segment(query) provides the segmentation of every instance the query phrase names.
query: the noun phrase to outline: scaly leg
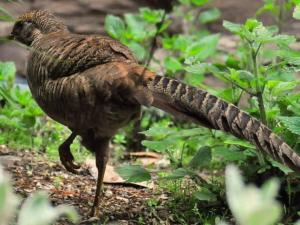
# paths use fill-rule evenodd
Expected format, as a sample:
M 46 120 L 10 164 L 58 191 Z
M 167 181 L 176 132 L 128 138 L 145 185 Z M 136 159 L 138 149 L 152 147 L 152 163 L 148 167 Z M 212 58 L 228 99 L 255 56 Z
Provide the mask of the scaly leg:
M 109 156 L 109 149 L 108 147 L 110 138 L 104 138 L 99 141 L 101 142 L 97 142 L 97 147 L 95 150 L 96 164 L 98 171 L 98 176 L 96 190 L 93 206 L 91 212 L 91 216 L 97 216 L 98 214 L 99 208 L 98 208 L 101 201 L 102 195 L 103 180 L 105 172 L 106 166 Z
M 80 167 L 80 166 L 75 164 L 74 162 L 74 158 L 70 150 L 70 146 L 74 140 L 77 135 L 75 132 L 72 132 L 70 136 L 59 146 L 59 154 L 62 165 L 63 164 L 67 171 L 77 174 L 79 173 L 78 170 Z

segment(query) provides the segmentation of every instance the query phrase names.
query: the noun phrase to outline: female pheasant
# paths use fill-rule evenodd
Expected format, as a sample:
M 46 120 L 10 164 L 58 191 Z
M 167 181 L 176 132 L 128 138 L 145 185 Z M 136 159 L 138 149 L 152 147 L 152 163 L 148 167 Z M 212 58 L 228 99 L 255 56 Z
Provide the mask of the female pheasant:
M 97 35 L 79 35 L 70 33 L 65 25 L 48 11 L 36 10 L 22 15 L 16 22 L 11 34 L 14 39 L 30 47 L 27 78 L 33 96 L 41 108 L 52 118 L 70 128 L 73 134 L 60 146 L 59 151 L 61 160 L 66 169 L 75 173 L 79 167 L 73 163 L 73 157 L 70 151 L 70 145 L 77 134 L 81 136 L 83 145 L 95 154 L 98 171 L 98 178 L 95 198 L 92 213 L 94 215 L 99 204 L 104 173 L 108 157 L 108 143 L 118 130 L 132 120 L 139 117 L 142 105 L 157 107 L 176 116 L 202 125 L 209 128 L 228 132 L 239 138 L 245 139 L 253 144 L 260 150 L 293 169 L 299 171 L 300 167 L 300 157 L 282 140 L 267 127 L 253 117 L 231 104 L 204 91 L 173 79 L 157 75 L 138 64 L 130 50 L 119 42 L 108 37 Z

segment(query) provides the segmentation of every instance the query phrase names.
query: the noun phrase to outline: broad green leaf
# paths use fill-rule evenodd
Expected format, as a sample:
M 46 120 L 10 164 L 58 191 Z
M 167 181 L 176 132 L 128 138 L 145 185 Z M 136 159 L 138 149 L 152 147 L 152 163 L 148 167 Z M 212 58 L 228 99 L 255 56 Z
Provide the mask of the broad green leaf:
M 223 23 L 223 27 L 227 29 L 228 30 L 233 33 L 237 33 L 241 32 L 242 26 L 241 24 L 234 23 L 224 20 Z
M 112 37 L 117 39 L 121 39 L 121 37 L 123 37 L 126 31 L 124 22 L 123 21 L 121 18 L 113 15 L 109 15 L 105 17 L 105 24 L 104 26 L 107 33 Z
M 208 64 L 204 63 L 198 63 L 196 64 L 190 65 L 185 67 L 185 70 L 190 73 L 197 74 L 204 74 L 206 70 L 206 65 Z
M 219 19 L 221 14 L 219 9 L 215 8 L 211 8 L 213 9 L 210 9 L 204 12 L 200 13 L 199 17 L 199 21 L 202 25 L 203 24 L 209 23 L 215 21 Z
M 170 135 L 170 137 L 182 138 L 196 136 L 203 134 L 203 128 L 194 128 L 190 129 L 184 129 L 180 130 L 177 132 Z
M 164 138 L 169 135 L 172 134 L 176 133 L 177 131 L 174 129 L 166 127 L 160 127 L 156 126 L 158 127 L 152 127 L 146 131 L 140 132 L 143 134 L 144 134 L 148 137 Z
M 129 13 L 128 13 L 124 15 L 124 17 L 129 33 L 131 38 L 136 41 L 142 41 L 152 32 L 148 29 L 146 29 L 145 24 L 145 23 L 139 16 Z M 155 29 L 151 31 L 153 32 L 151 33 L 155 33 Z
M 157 23 L 161 22 L 161 21 L 163 17 L 164 11 L 162 10 L 153 10 L 149 8 L 140 8 L 140 12 L 145 20 L 146 21 L 150 23 L 156 24 Z
M 300 135 L 300 117 L 287 117 L 281 116 L 277 118 L 288 128 L 286 129 L 288 129 L 293 133 L 299 135 Z
M 217 34 L 212 34 L 214 35 L 209 35 L 204 37 L 198 41 L 196 42 L 195 42 L 188 47 L 185 52 L 185 57 L 187 58 L 191 57 L 195 57 L 198 61 L 202 61 L 206 59 L 215 54 L 217 45 L 219 40 L 219 35 Z
M 186 176 L 187 176 L 191 175 L 190 171 L 186 170 L 188 169 L 183 168 L 179 168 L 175 170 L 174 170 L 171 175 L 164 177 L 163 179 L 173 180 L 177 179 L 181 179 L 185 177 Z
M 142 141 L 142 144 L 146 147 L 152 150 L 155 150 L 159 152 L 164 152 L 169 149 L 172 148 L 177 145 L 178 141 L 179 140 L 173 139 L 163 139 L 165 140 L 157 141 L 152 141 L 146 140 Z
M 211 147 L 205 146 L 200 148 L 190 162 L 189 165 L 191 168 L 196 169 L 202 168 L 206 166 L 210 165 L 212 157 Z
M 144 168 L 138 165 L 127 165 L 119 167 L 116 170 L 118 174 L 120 174 L 121 177 L 128 182 L 140 182 L 147 181 L 151 179 L 151 176 L 149 172 Z
M 295 172 L 288 167 L 272 159 L 269 159 L 270 163 L 271 161 L 272 166 L 279 168 L 279 169 L 287 175 L 287 174 Z
M 247 156 L 243 152 L 239 151 L 235 151 L 229 148 L 223 147 L 217 147 L 213 149 L 212 153 L 214 158 L 216 158 L 216 160 L 220 160 L 221 157 L 221 161 L 227 162 L 238 161 L 242 161 L 246 160 Z
M 169 56 L 165 58 L 164 63 L 166 69 L 171 72 L 174 73 L 178 71 L 183 69 L 183 67 L 181 63 L 177 58 L 170 56 Z
M 270 80 L 272 81 L 268 81 L 266 85 L 268 88 L 272 90 L 272 94 L 275 96 L 277 96 L 281 94 L 286 93 L 296 88 L 299 83 L 300 82 L 294 81 L 290 82 L 286 82 L 274 80 Z
M 147 54 L 147 52 L 145 48 L 140 44 L 136 42 L 130 42 L 128 45 L 129 48 L 131 49 L 138 60 L 139 61 L 143 61 L 145 58 Z
M 205 188 L 201 188 L 201 190 L 194 192 L 193 195 L 197 200 L 202 201 L 213 202 L 217 200 L 217 198 L 215 194 L 210 191 L 210 190 Z

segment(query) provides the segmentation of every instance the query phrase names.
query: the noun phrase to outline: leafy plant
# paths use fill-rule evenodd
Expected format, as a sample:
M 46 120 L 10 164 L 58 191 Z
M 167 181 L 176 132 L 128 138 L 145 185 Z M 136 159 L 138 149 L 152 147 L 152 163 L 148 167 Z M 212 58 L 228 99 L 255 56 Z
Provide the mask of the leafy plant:
M 278 193 L 279 187 L 279 183 L 277 179 L 271 179 L 267 181 L 263 184 L 261 188 L 258 188 L 251 184 L 245 185 L 239 170 L 234 166 L 231 165 L 227 166 L 225 175 L 226 181 L 226 192 L 228 204 L 237 223 L 241 225 L 270 225 L 278 223 L 282 215 L 283 210 L 281 204 L 275 199 Z M 218 225 L 227 224 L 223 222 L 222 223 L 218 223 Z M 298 222 L 294 224 L 298 224 Z

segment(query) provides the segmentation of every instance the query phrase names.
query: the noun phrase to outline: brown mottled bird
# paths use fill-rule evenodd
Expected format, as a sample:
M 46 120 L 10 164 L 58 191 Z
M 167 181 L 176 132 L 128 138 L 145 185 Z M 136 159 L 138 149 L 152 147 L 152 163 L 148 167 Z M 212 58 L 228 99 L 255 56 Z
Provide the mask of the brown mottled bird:
M 16 21 L 12 33 L 14 39 L 30 47 L 30 52 L 27 77 L 30 89 L 39 106 L 53 119 L 63 124 L 72 130 L 72 134 L 59 148 L 60 157 L 63 165 L 71 172 L 76 172 L 79 167 L 73 163 L 74 159 L 70 151 L 70 145 L 77 134 L 81 136 L 83 145 L 95 154 L 98 171 L 98 178 L 95 198 L 92 213 L 95 213 L 100 200 L 103 177 L 108 157 L 108 145 L 111 138 L 116 134 L 117 130 L 140 116 L 141 106 L 154 106 L 181 118 L 197 123 L 209 128 L 228 132 L 239 138 L 245 139 L 253 144 L 260 150 L 273 158 L 295 170 L 300 171 L 300 157 L 279 137 L 255 118 L 244 112 L 235 106 L 220 99 L 204 91 L 168 77 L 159 76 L 139 65 L 130 50 L 119 42 L 108 37 L 96 35 L 79 35 L 70 33 L 65 25 L 48 11 L 38 10 L 24 14 Z

